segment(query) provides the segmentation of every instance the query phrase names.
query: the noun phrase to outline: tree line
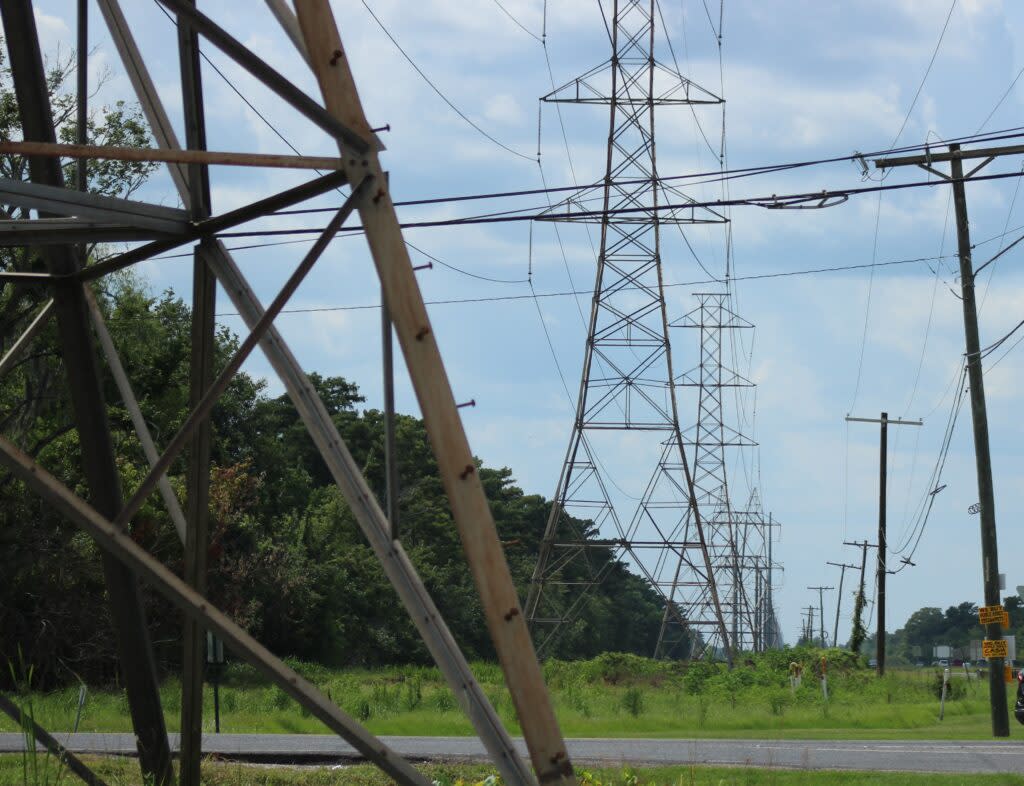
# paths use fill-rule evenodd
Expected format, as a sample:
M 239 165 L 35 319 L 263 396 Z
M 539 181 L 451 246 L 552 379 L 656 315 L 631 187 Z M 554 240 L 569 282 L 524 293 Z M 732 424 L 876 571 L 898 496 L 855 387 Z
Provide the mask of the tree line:
M 951 647 L 954 658 L 970 660 L 970 642 L 985 639 L 985 631 L 979 622 L 978 605 L 970 600 L 942 610 L 938 607 L 924 607 L 912 613 L 903 627 L 886 634 L 886 647 L 887 659 L 890 663 L 909 665 L 920 663 L 929 665 L 934 661 L 933 649 L 937 644 Z M 1024 646 L 1024 604 L 1017 595 L 1008 595 L 1002 600 L 1009 617 L 1009 625 L 1003 634 L 1015 636 L 1018 647 Z M 870 655 L 874 653 L 877 636 L 873 634 L 865 642 L 862 652 Z

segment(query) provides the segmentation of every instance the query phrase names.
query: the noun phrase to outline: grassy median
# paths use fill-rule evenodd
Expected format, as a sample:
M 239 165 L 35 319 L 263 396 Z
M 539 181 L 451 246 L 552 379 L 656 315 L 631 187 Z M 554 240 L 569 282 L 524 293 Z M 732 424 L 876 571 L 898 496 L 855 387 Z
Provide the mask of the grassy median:
M 1024 777 L 1015 775 L 917 774 L 883 772 L 803 770 L 676 766 L 637 769 L 577 768 L 580 786 L 818 786 L 825 783 L 843 786 L 880 785 L 909 786 L 1024 786 Z M 202 783 L 215 786 L 388 786 L 392 781 L 370 765 L 295 767 L 271 767 L 228 762 L 206 761 L 202 770 Z M 486 765 L 424 765 L 418 768 L 438 786 L 501 786 L 501 782 Z M 77 779 L 65 771 L 59 773 L 55 765 L 44 774 L 49 780 L 25 778 L 21 756 L 0 756 L 0 786 L 56 785 L 78 783 Z M 86 757 L 85 762 L 111 786 L 144 786 L 136 760 L 128 759 Z
M 824 697 L 818 674 L 821 652 L 791 649 L 748 661 L 731 672 L 712 664 L 680 664 L 611 653 L 583 663 L 546 662 L 545 675 L 566 737 L 720 737 L 884 739 L 990 739 L 987 681 L 958 674 L 952 682 L 943 720 L 939 722 L 938 673 L 933 669 L 894 669 L 881 680 L 848 653 L 825 651 L 829 699 Z M 435 668 L 409 666 L 374 670 L 357 669 L 335 670 L 299 662 L 293 665 L 375 733 L 390 735 L 470 735 L 473 731 Z M 269 685 L 248 666 L 234 664 L 227 669 L 220 689 L 221 729 L 226 732 L 323 733 L 327 730 L 274 685 Z M 124 691 L 109 688 L 89 691 L 78 730 L 96 732 L 130 731 Z M 22 701 L 31 700 L 33 714 L 46 729 L 70 730 L 77 712 L 79 691 L 75 685 L 60 690 L 22 695 Z M 515 715 L 497 665 L 479 662 L 473 668 L 485 691 L 510 730 L 519 733 Z M 180 683 L 172 677 L 163 682 L 162 695 L 169 731 L 179 729 Z M 790 662 L 804 663 L 801 685 L 793 689 L 788 675 Z M 213 727 L 213 695 L 208 685 L 204 721 L 210 731 Z M 0 730 L 14 731 L 14 724 L 0 718 Z M 1024 730 L 1013 723 L 1012 735 Z

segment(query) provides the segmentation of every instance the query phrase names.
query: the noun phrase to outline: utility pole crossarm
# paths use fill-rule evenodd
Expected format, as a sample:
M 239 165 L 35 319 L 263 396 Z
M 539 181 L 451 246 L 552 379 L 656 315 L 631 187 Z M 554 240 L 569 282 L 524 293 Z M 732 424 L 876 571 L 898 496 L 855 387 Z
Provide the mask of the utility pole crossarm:
M 928 165 L 940 162 L 947 162 L 983 158 L 991 160 L 999 156 L 1024 154 L 1024 145 L 1013 145 L 1001 147 L 966 150 L 951 150 L 950 152 L 936 153 L 931 152 L 920 155 L 875 159 L 873 163 L 877 169 L 884 169 L 907 165 Z
M 844 421 L 851 422 L 857 422 L 874 423 L 879 424 L 884 422 L 890 425 L 905 425 L 922 426 L 924 421 L 920 419 L 916 420 L 890 419 L 886 418 L 885 420 L 878 418 L 872 418 L 852 417 L 847 415 Z

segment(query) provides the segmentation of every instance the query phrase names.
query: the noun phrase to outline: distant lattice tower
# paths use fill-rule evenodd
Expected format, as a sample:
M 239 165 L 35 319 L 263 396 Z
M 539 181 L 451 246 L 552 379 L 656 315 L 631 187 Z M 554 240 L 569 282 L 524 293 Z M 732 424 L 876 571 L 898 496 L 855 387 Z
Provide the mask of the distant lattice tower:
M 754 327 L 729 309 L 729 294 L 697 293 L 698 307 L 673 323 L 673 327 L 699 329 L 700 365 L 678 376 L 676 385 L 698 389 L 696 423 L 683 433 L 684 445 L 693 452 L 694 499 L 703 521 L 706 550 L 712 564 L 711 581 L 705 581 L 702 546 L 693 536 L 693 507 L 677 506 L 681 514 L 679 552 L 671 583 L 665 590 L 668 601 L 656 652 L 660 656 L 673 656 L 686 632 L 680 626 L 680 616 L 689 629 L 714 632 L 715 601 L 708 587 L 717 586 L 722 610 L 728 620 L 733 647 L 737 650 L 759 650 L 761 625 L 758 620 L 759 584 L 764 567 L 764 520 L 759 497 L 753 494 L 746 509 L 736 509 L 730 498 L 725 447 L 753 447 L 755 443 L 724 422 L 723 396 L 726 389 L 753 385 L 748 379 L 723 365 L 723 347 L 726 331 Z M 675 469 L 664 457 L 641 507 L 641 512 L 659 503 L 655 490 Z M 704 634 L 705 646 L 713 646 L 715 637 Z M 679 608 L 681 616 L 669 611 Z
M 543 654 L 580 613 L 590 593 L 605 578 L 589 558 L 598 548 L 629 561 L 663 596 L 667 613 L 692 635 L 727 645 L 728 635 L 714 584 L 719 574 L 705 546 L 701 510 L 691 504 L 690 478 L 679 421 L 662 276 L 661 225 L 722 223 L 723 216 L 695 205 L 693 200 L 658 179 L 654 127 L 655 107 L 719 103 L 720 99 L 654 59 L 655 1 L 615 2 L 609 23 L 613 57 L 543 98 L 550 102 L 607 105 L 610 109 L 606 172 L 602 185 L 584 189 L 551 210 L 554 219 L 599 224 L 600 247 L 575 420 L 525 607 L 539 651 Z M 609 432 L 650 432 L 652 467 L 660 444 L 664 445 L 650 495 L 626 525 L 609 494 L 606 446 Z M 710 610 L 708 620 L 691 620 L 664 592 L 672 586 L 677 557 L 692 541 L 700 555 L 691 574 Z M 685 536 L 680 528 L 685 508 L 692 508 Z M 675 207 L 659 211 L 659 202 Z

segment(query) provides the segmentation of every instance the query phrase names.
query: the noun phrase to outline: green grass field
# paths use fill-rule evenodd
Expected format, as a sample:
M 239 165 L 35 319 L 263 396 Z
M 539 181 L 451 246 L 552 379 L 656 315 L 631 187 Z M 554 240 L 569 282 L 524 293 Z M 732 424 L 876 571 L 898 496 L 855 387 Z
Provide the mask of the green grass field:
M 965 775 L 917 774 L 838 771 L 733 768 L 694 766 L 624 769 L 577 769 L 580 786 L 818 786 L 824 783 L 846 786 L 997 786 L 1024 786 L 1024 777 L 1009 775 Z M 202 782 L 211 786 L 328 786 L 336 784 L 347 786 L 388 786 L 390 780 L 369 764 L 340 767 L 272 767 L 208 761 L 203 764 Z M 417 767 L 439 786 L 500 786 L 500 781 L 490 776 L 493 770 L 484 765 L 422 765 Z M 21 756 L 0 756 L 0 786 L 11 786 L 71 784 L 79 782 L 74 776 L 65 772 L 59 775 L 55 763 L 51 763 L 44 779 L 25 778 Z M 136 763 L 130 759 L 103 759 L 86 757 L 85 762 L 111 786 L 144 786 Z
M 693 668 L 621 655 L 606 655 L 584 663 L 545 663 L 545 674 L 564 734 L 571 737 L 724 737 L 886 739 L 990 739 L 987 682 L 958 677 L 941 723 L 933 669 L 894 670 L 883 679 L 834 650 L 837 663 L 829 667 L 829 702 L 823 699 L 819 682 L 807 668 L 801 688 L 791 691 L 786 666 L 792 656 L 816 663 L 816 653 L 794 651 L 729 671 L 703 664 Z M 372 670 L 334 670 L 307 664 L 293 664 L 345 709 L 375 733 L 397 735 L 470 735 L 473 731 L 435 669 L 417 666 Z M 245 665 L 233 665 L 228 669 L 221 687 L 221 729 L 227 732 L 324 733 L 326 729 L 275 686 L 269 685 Z M 80 731 L 130 731 L 126 701 L 122 690 L 90 690 L 79 727 Z M 36 719 L 50 730 L 69 730 L 77 709 L 78 687 L 30 695 Z M 473 668 L 496 709 L 513 733 L 520 731 L 497 665 L 479 662 Z M 163 683 L 162 694 L 169 731 L 179 730 L 180 685 L 174 677 Z M 205 727 L 213 731 L 212 688 L 206 687 Z M 0 718 L 0 730 L 15 730 L 14 723 Z

